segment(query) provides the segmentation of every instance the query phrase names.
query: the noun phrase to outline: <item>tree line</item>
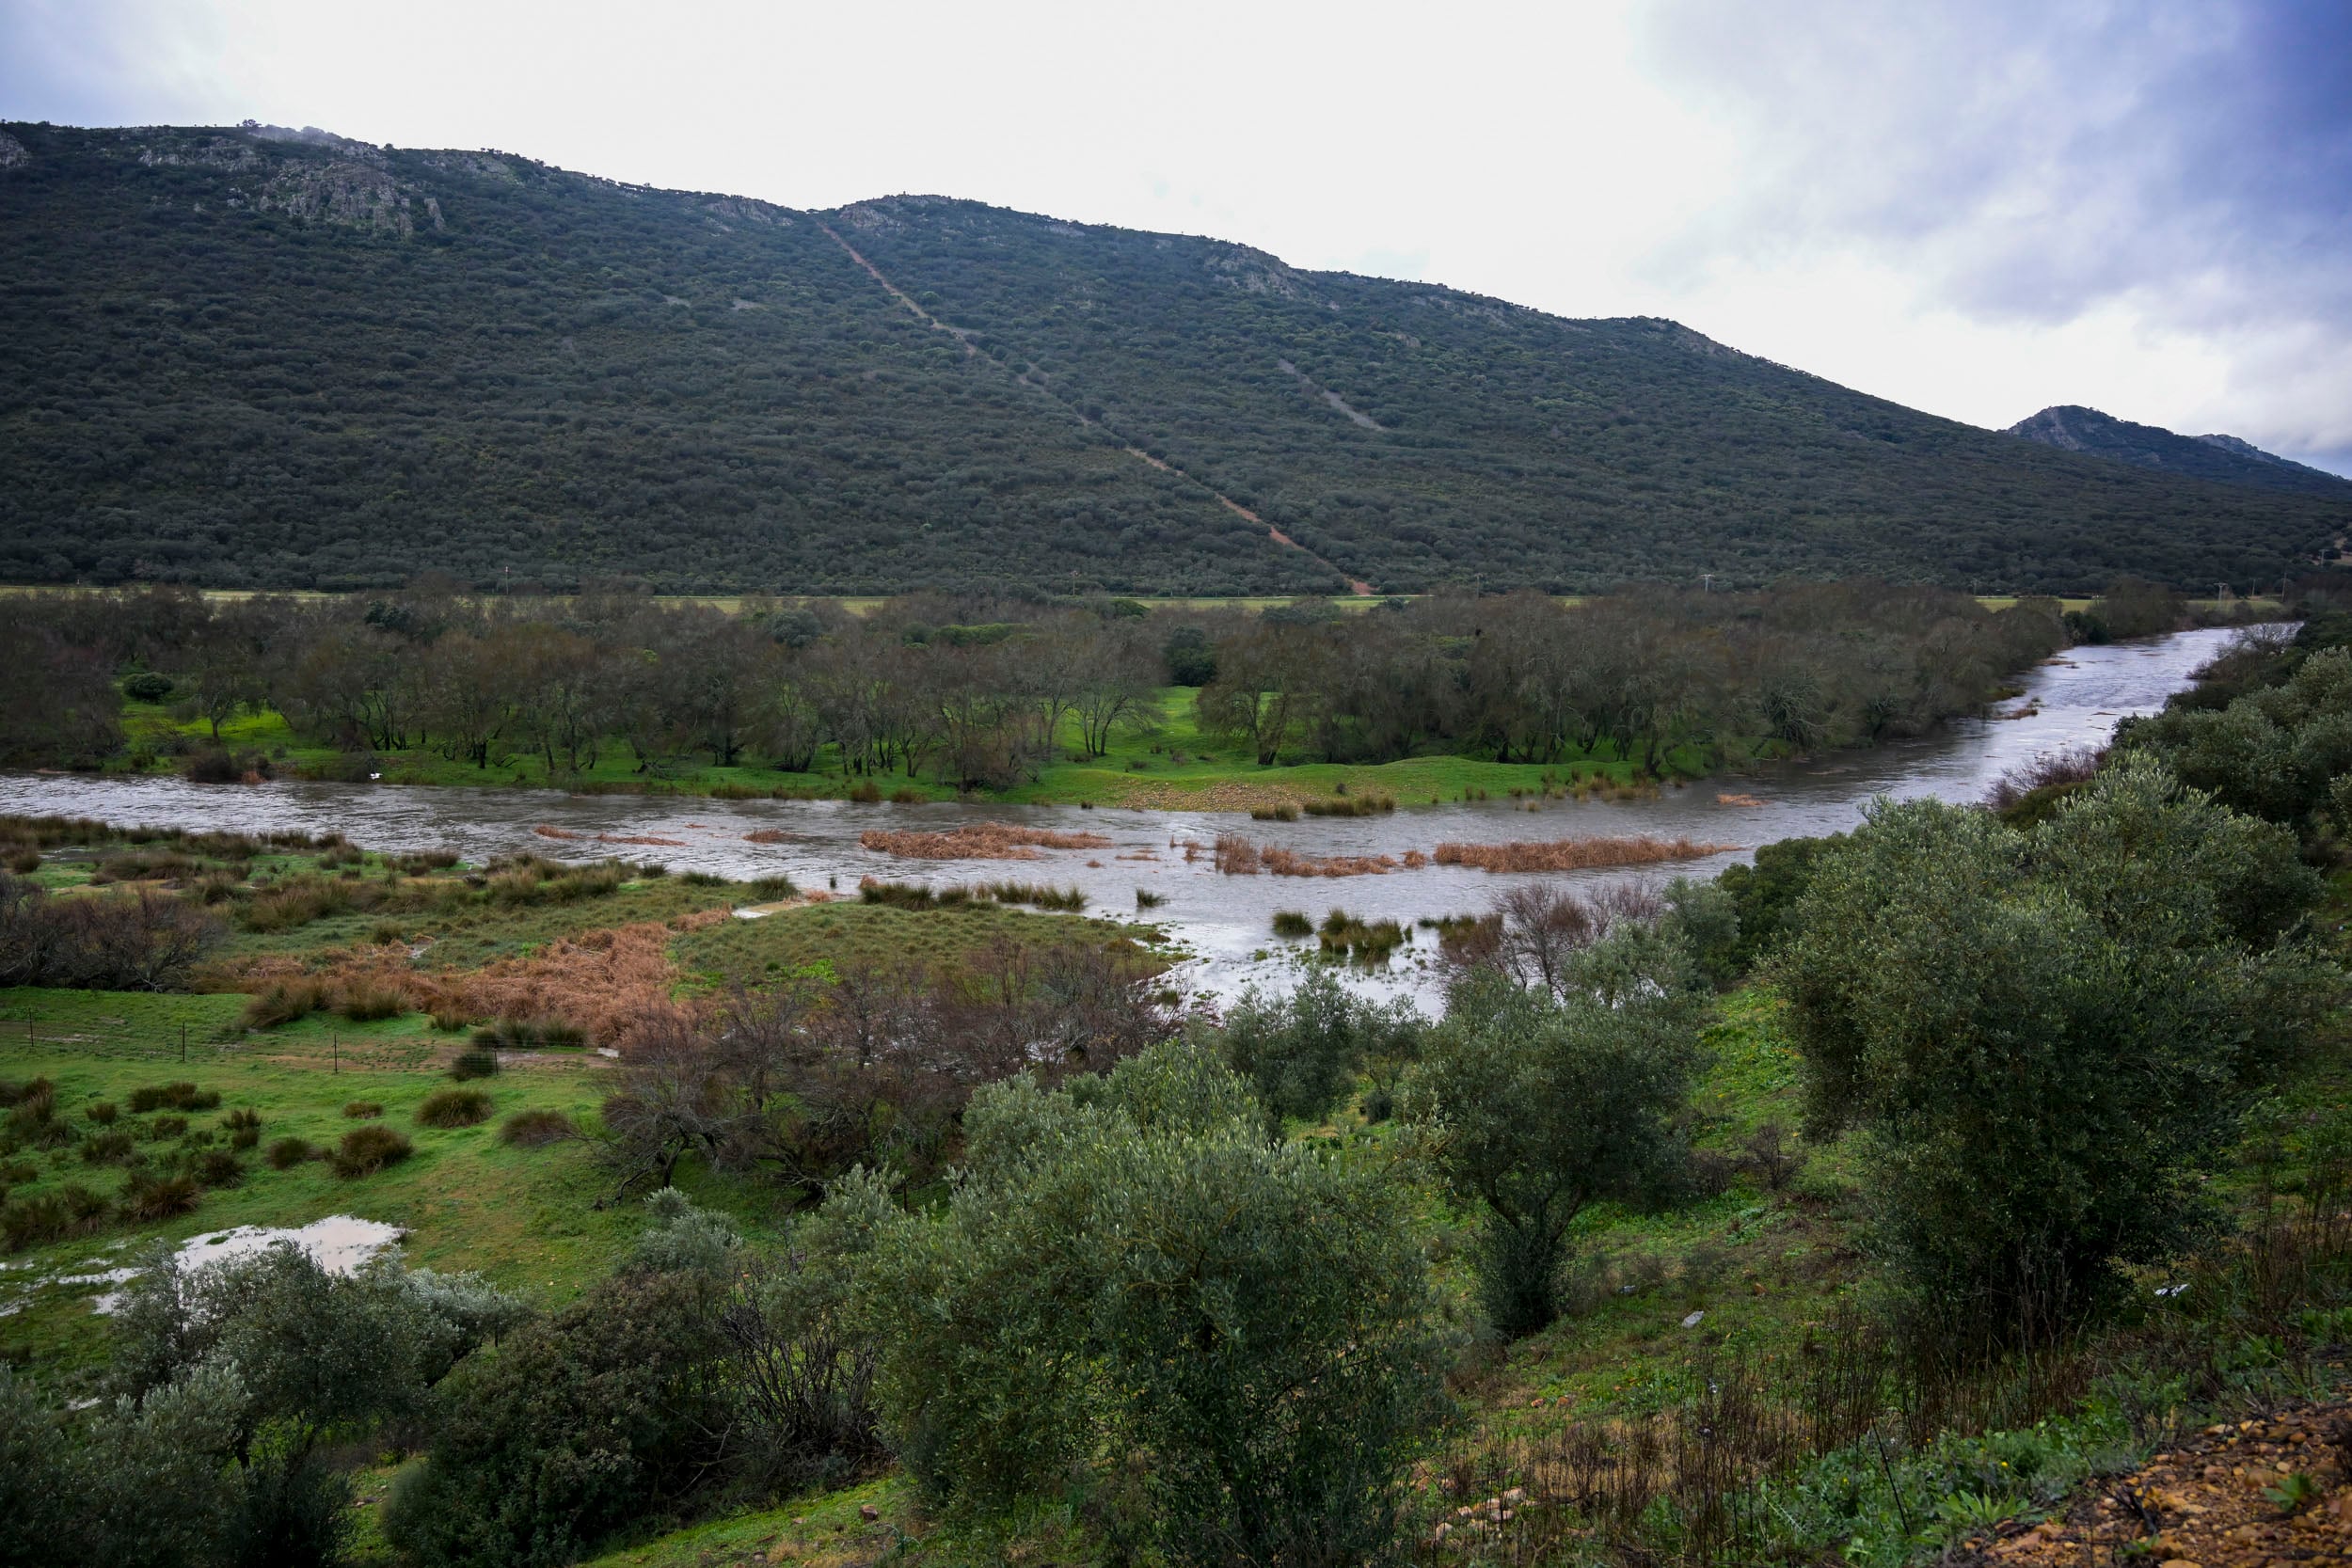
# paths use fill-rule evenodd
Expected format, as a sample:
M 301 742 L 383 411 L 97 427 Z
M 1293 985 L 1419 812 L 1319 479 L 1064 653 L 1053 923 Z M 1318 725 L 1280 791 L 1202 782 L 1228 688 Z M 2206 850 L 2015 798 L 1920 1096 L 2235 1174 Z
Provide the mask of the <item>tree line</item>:
M 476 599 L 433 581 L 387 597 L 207 599 L 182 588 L 16 597 L 0 622 L 0 760 L 54 766 L 157 765 L 154 741 L 131 749 L 122 725 L 123 699 L 160 703 L 199 735 L 164 745 L 217 751 L 224 723 L 244 713 L 280 712 L 303 743 L 337 749 L 362 776 L 374 756 L 421 749 L 485 770 L 528 764 L 556 781 L 620 758 L 648 780 L 703 763 L 862 778 L 926 778 L 961 789 L 1009 787 L 1064 757 L 1100 759 L 1125 736 L 1157 731 L 1162 688 L 1190 687 L 1201 733 L 1262 765 L 1305 760 L 1377 763 L 1436 752 L 1538 763 L 1604 756 L 1659 774 L 1677 753 L 1710 764 L 1767 748 L 1802 752 L 1910 735 L 1982 705 L 2014 673 L 2062 646 L 2068 634 L 2053 600 L 1993 611 L 1960 594 L 1861 582 L 1732 594 L 1637 590 L 1568 606 L 1540 594 L 1439 594 L 1353 614 L 1311 599 L 1264 611 L 1152 610 L 1127 600 L 1045 601 L 911 595 L 853 616 L 831 602 L 747 601 L 736 611 L 614 591 L 544 600 Z

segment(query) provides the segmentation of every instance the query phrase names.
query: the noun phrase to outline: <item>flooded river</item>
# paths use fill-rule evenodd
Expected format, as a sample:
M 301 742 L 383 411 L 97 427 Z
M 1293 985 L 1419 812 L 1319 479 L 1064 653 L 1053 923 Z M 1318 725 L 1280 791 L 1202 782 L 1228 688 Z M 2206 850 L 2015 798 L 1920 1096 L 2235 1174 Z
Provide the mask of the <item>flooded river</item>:
M 1083 888 L 1094 913 L 1152 922 L 1193 956 L 1181 976 L 1190 988 L 1228 996 L 1252 980 L 1279 986 L 1295 970 L 1295 949 L 1269 934 L 1277 910 L 1401 920 L 1484 911 L 1518 877 L 1439 865 L 1343 879 L 1218 875 L 1206 853 L 1187 863 L 1181 845 L 1238 832 L 1261 844 L 1320 856 L 1426 853 L 1441 843 L 1644 834 L 1740 846 L 1704 862 L 1557 876 L 1567 883 L 1708 875 L 1769 841 L 1851 830 L 1875 797 L 1978 800 L 2005 771 L 2042 755 L 2103 743 L 2119 718 L 2154 710 L 2231 641 L 2231 630 L 2199 630 L 2136 644 L 2078 648 L 2029 673 L 2024 695 L 1991 719 L 1958 721 L 1936 736 L 1709 780 L 1630 802 L 1549 801 L 1533 812 L 1511 800 L 1404 808 L 1383 817 L 1259 822 L 1233 814 L 993 804 L 863 805 L 834 801 L 721 801 L 695 798 L 569 797 L 540 790 L 398 787 L 314 783 L 202 786 L 178 780 L 0 774 L 0 810 L 213 830 L 339 832 L 375 850 L 451 848 L 473 860 L 523 848 L 560 858 L 618 857 L 743 879 L 786 874 L 804 888 L 835 887 L 851 896 L 863 875 L 934 883 L 1006 879 Z M 862 848 L 858 834 L 871 828 L 939 830 L 988 820 L 1107 835 L 1104 849 L 1041 850 L 1036 861 L 913 861 Z M 1359 982 L 1375 992 L 1427 994 L 1429 938 L 1422 932 L 1421 952 Z M 1138 913 L 1137 889 L 1166 901 Z M 786 838 L 755 844 L 747 835 L 774 830 Z M 670 843 L 600 844 L 597 835 Z

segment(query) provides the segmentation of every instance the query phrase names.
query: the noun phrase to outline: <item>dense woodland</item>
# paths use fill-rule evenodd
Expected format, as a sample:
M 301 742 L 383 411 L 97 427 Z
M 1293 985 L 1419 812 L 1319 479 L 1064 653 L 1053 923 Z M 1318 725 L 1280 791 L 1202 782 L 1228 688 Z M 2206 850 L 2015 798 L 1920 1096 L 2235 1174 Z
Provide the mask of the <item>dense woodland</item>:
M 1771 747 L 1798 753 L 1915 734 L 1982 705 L 2012 675 L 2069 640 L 2054 600 L 1993 612 L 1957 594 L 1858 583 L 1735 594 L 1650 592 L 1563 605 L 1540 594 L 1437 595 L 1352 614 L 1311 599 L 1263 611 L 1152 612 L 1134 601 L 1053 602 L 911 596 L 853 617 L 833 605 L 754 601 L 737 612 L 623 594 L 528 601 L 464 597 L 430 583 L 387 597 L 209 599 L 184 588 L 17 596 L 0 616 L 0 759 L 17 764 L 175 766 L 231 778 L 269 759 L 232 759 L 219 743 L 224 721 L 274 709 L 306 743 L 339 748 L 344 775 L 365 777 L 377 754 L 426 749 L 485 770 L 532 757 L 555 780 L 620 755 L 653 781 L 691 760 L 868 778 L 922 777 L 964 789 L 1010 787 L 1062 755 L 1101 756 L 1118 737 L 1158 724 L 1164 687 L 1193 688 L 1200 730 L 1255 761 L 1385 762 L 1437 752 L 1534 763 L 1607 756 L 1656 776 L 1677 752 L 1712 762 Z M 125 698 L 164 704 L 183 721 L 175 757 L 127 746 L 119 714 Z M 2153 613 L 2177 616 L 2178 601 L 2155 592 Z
M 437 568 L 477 589 L 569 589 L 624 575 L 668 592 L 878 593 L 982 588 L 1199 594 L 1486 587 L 1592 593 L 1632 580 L 1763 582 L 1866 574 L 1988 593 L 2084 593 L 2131 571 L 2183 588 L 2265 585 L 2330 546 L 2348 516 L 2341 498 L 2270 493 L 2086 457 L 1919 414 L 1734 351 L 1666 321 L 1570 321 L 1432 286 L 1298 271 L 1242 245 L 1058 222 L 938 198 L 900 198 L 815 214 L 742 199 L 626 187 L 503 154 L 408 151 L 237 130 L 80 131 L 16 123 L 0 132 L 0 580 L 110 585 L 148 580 L 277 588 L 385 588 Z

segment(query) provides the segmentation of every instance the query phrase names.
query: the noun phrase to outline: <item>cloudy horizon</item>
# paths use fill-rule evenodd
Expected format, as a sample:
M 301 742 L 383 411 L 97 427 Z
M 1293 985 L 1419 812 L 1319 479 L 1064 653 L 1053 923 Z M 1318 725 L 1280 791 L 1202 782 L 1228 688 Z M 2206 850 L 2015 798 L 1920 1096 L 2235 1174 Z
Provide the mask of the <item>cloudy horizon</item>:
M 1678 1 L 1546 8 L 1196 7 L 1164 14 L 1065 5 L 898 8 L 887 14 L 710 2 L 664 8 L 422 3 L 371 16 L 278 0 L 0 0 L 0 119 L 100 125 L 266 121 L 411 147 L 491 147 L 630 182 L 747 195 L 805 209 L 917 190 L 1128 228 L 1212 234 L 1268 250 L 1293 264 L 1438 282 L 1570 316 L 1665 315 L 1740 349 L 1928 411 L 1998 429 L 2052 404 L 2079 404 L 2185 434 L 2231 433 L 2283 455 L 2352 475 L 2352 11 L 2338 4 L 1927 2 L 1896 9 L 1854 0 L 1771 8 Z

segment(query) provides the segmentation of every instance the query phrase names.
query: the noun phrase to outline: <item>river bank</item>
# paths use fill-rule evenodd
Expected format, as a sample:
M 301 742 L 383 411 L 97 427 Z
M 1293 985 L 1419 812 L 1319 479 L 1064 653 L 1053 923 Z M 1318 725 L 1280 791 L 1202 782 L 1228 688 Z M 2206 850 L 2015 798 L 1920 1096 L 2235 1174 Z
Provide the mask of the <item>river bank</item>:
M 1638 837 L 1730 847 L 1684 862 L 1543 874 L 1572 884 L 1710 875 L 1770 841 L 1849 831 L 1877 797 L 1979 800 L 2005 772 L 2051 753 L 2103 744 L 2118 718 L 2157 709 L 2236 635 L 2216 627 L 2128 644 L 2079 648 L 2033 669 L 1992 719 L 1956 721 L 1938 735 L 1812 759 L 1764 764 L 1735 781 L 1675 782 L 1655 789 L 1447 800 L 1434 806 L 1399 791 L 1396 809 L 1381 815 L 1253 821 L 1227 811 L 1012 801 L 905 803 L 560 793 L 538 789 L 298 782 L 209 785 L 167 776 L 21 774 L 0 776 L 0 811 L 249 832 L 340 832 L 373 850 L 453 850 L 475 862 L 525 849 L 562 859 L 620 858 L 749 882 L 772 876 L 852 896 L 865 877 L 944 886 L 1006 878 L 1078 891 L 1090 913 L 1154 925 L 1191 955 L 1184 984 L 1223 997 L 1250 983 L 1284 984 L 1311 941 L 1277 939 L 1272 916 L 1283 911 L 1413 923 L 1486 911 L 1517 877 L 1433 861 L 1438 845 Z M 877 830 L 943 831 L 990 821 L 1106 841 L 1081 848 L 1036 847 L 1023 860 L 909 858 L 865 842 Z M 1341 879 L 1220 874 L 1212 850 L 1221 832 L 1309 860 L 1393 860 L 1395 869 Z M 1379 993 L 1434 995 L 1427 933 L 1359 984 Z

